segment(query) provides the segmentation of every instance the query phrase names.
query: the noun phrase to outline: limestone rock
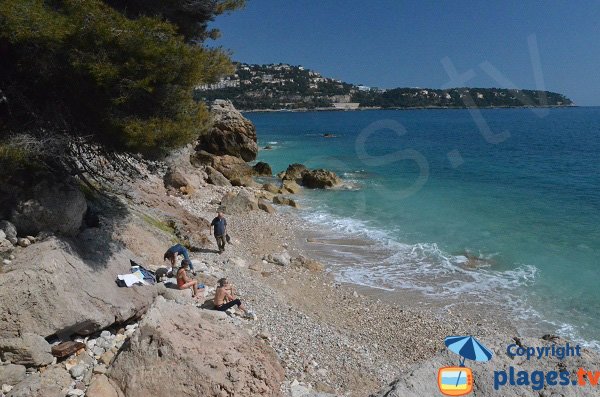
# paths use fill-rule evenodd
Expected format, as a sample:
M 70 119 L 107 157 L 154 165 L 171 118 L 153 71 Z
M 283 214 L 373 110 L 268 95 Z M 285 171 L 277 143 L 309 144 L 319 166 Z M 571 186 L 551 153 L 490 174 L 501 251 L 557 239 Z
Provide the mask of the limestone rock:
M 302 178 L 302 185 L 309 188 L 330 188 L 335 187 L 341 185 L 341 180 L 334 172 L 322 169 L 321 169 L 304 172 Z
M 222 198 L 221 203 L 222 206 L 225 207 L 225 211 L 229 213 L 243 213 L 248 211 L 257 210 L 259 209 L 257 200 L 255 196 L 251 193 L 245 190 L 241 190 L 239 193 L 229 192 Z
M 302 267 L 312 272 L 320 272 L 324 270 L 324 265 L 317 261 L 313 259 L 302 256 L 298 256 L 291 261 L 291 264 L 298 267 Z
M 192 163 L 196 166 L 208 166 L 218 171 L 230 181 L 236 180 L 250 184 L 254 173 L 253 169 L 243 160 L 237 157 L 227 155 L 217 156 L 204 151 L 198 151 L 191 158 Z
M 297 194 L 301 191 L 301 187 L 293 180 L 284 180 L 282 184 L 283 189 L 288 192 L 293 194 Z
M 30 333 L 24 333 L 22 336 L 18 337 L 0 339 L 0 355 L 3 361 L 9 361 L 16 364 L 35 366 L 42 366 L 47 365 L 53 362 L 53 357 L 51 353 L 51 347 L 45 339 L 38 335 Z
M 7 384 L 13 386 L 17 384 L 25 378 L 26 374 L 26 367 L 22 365 L 8 364 L 10 365 L 4 365 L 0 366 L 0 385 Z
M 130 345 L 119 354 L 109 372 L 109 376 L 127 397 L 166 396 L 176 397 L 191 396 L 215 397 L 224 395 L 240 397 L 259 396 L 279 396 L 284 373 L 275 353 L 270 347 L 252 337 L 242 329 L 234 325 L 229 317 L 219 312 L 198 309 L 190 305 L 179 305 L 173 302 L 168 302 L 159 297 L 143 319 L 139 327 L 130 340 Z
M 70 244 L 56 237 L 51 237 L 24 250 L 9 267 L 4 267 L 0 283 L 0 342 L 5 338 L 13 338 L 28 332 L 47 337 L 55 334 L 61 337 L 67 337 L 73 334 L 87 335 L 105 328 L 116 322 L 123 322 L 144 312 L 156 295 L 156 288 L 151 286 L 127 288 L 118 288 L 115 282 L 115 275 L 129 272 L 129 259 L 135 256 L 129 251 L 117 247 L 107 257 L 101 256 L 87 257 L 83 259 L 71 248 Z M 85 243 L 92 252 L 105 252 L 107 244 L 104 237 L 94 234 Z M 93 232 L 99 229 L 86 229 Z
M 87 203 L 85 197 L 76 185 L 64 183 L 55 183 L 48 181 L 43 181 L 32 188 L 28 198 L 18 202 L 11 215 L 11 220 L 21 235 L 36 235 L 43 231 L 69 236 L 73 236 L 77 234 L 80 228 L 87 209 Z
M 7 253 L 13 251 L 14 247 L 12 243 L 12 242 L 5 238 L 1 238 L 3 236 L 0 236 L 0 249 L 0 253 Z M 3 234 L 3 232 L 0 232 L 1 233 Z
M 258 152 L 258 148 L 255 127 L 252 122 L 244 117 L 233 105 L 230 101 L 224 100 L 215 100 L 210 107 L 211 114 L 213 121 L 212 127 L 207 134 L 201 135 L 198 139 L 198 143 L 197 150 L 204 150 L 210 153 L 218 155 L 229 155 L 241 158 L 245 161 L 251 161 L 255 159 Z
M 119 391 L 109 380 L 104 374 L 98 374 L 93 377 L 91 381 L 90 385 L 86 392 L 86 397 L 120 397 L 124 395 Z
M 25 248 L 32 244 L 31 243 L 29 239 L 25 238 L 18 238 L 17 243 L 19 246 Z
M 210 184 L 218 186 L 232 186 L 228 179 L 221 173 L 213 168 L 209 166 L 206 167 L 206 172 L 208 177 L 207 180 Z
M 308 171 L 307 167 L 302 164 L 296 163 L 292 164 L 290 164 L 284 174 L 282 179 L 287 180 L 293 180 L 298 182 L 302 180 L 303 174 Z
M 273 214 L 277 212 L 273 206 L 264 200 L 263 199 L 259 199 L 261 200 L 258 200 L 258 208 L 270 214 Z
M 23 381 L 19 383 L 8 393 L 7 397 L 66 397 L 71 381 L 71 377 L 67 371 L 60 365 L 53 365 L 47 369 L 42 373 L 34 373 L 26 377 Z
M 272 170 L 269 164 L 265 162 L 258 162 L 252 167 L 254 171 L 255 174 L 261 176 L 271 176 L 272 174 Z
M 291 263 L 291 259 L 290 254 L 286 251 L 285 251 L 281 253 L 276 253 L 267 255 L 265 258 L 266 261 L 277 265 L 284 266 L 289 266 Z
M 273 197 L 273 203 L 281 205 L 286 205 L 291 206 L 297 208 L 297 204 L 294 200 L 281 195 L 280 195 Z
M 165 175 L 163 179 L 164 181 L 165 187 L 169 188 L 170 187 L 177 189 L 184 187 L 190 186 L 190 183 L 182 171 L 174 168 L 170 167 Z
M 0 221 L 0 230 L 4 232 L 5 236 L 5 238 L 9 241 L 14 245 L 18 244 L 17 243 L 17 230 L 15 226 L 10 222 L 5 220 L 1 220 L 3 221 Z
M 279 193 L 280 188 L 275 185 L 276 184 L 269 183 L 263 185 L 263 189 L 268 192 L 275 194 Z

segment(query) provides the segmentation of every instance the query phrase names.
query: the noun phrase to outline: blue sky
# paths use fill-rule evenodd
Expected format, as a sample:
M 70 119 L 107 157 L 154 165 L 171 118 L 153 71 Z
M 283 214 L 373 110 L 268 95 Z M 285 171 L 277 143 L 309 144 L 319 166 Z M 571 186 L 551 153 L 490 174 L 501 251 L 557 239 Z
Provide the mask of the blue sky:
M 287 63 L 304 66 L 320 72 L 325 76 L 338 78 L 348 82 L 384 88 L 401 87 L 425 87 L 438 88 L 453 84 L 441 61 L 448 57 L 460 74 L 472 70 L 471 78 L 461 86 L 498 87 L 514 86 L 527 89 L 545 89 L 563 93 L 580 105 L 600 105 L 600 1 L 553 2 L 515 1 L 484 2 L 480 1 L 318 0 L 248 0 L 246 8 L 218 18 L 212 25 L 222 30 L 222 37 L 214 43 L 230 50 L 234 60 L 251 63 Z M 491 74 L 490 67 L 482 68 L 484 62 L 497 71 Z

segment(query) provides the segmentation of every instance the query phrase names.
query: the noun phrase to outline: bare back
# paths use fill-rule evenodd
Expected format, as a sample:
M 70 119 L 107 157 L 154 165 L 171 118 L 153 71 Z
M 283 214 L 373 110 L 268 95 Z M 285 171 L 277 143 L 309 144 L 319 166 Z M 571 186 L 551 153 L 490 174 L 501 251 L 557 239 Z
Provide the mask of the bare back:
M 228 295 L 226 289 L 223 287 L 217 287 L 215 293 L 214 302 L 213 300 L 214 305 L 218 307 L 225 303 L 225 301 Z

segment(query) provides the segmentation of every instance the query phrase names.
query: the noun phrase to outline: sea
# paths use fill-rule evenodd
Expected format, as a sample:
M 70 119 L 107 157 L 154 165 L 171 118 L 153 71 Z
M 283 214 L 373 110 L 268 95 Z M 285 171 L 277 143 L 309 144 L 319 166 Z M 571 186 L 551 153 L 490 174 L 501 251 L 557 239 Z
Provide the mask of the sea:
M 388 291 L 410 291 L 450 307 L 458 302 L 468 302 L 474 309 L 492 306 L 502 307 L 519 322 L 524 331 L 556 334 L 600 350 L 600 108 L 590 107 L 555 108 L 383 110 L 245 113 L 255 125 L 261 149 L 257 160 L 268 162 L 276 174 L 292 163 L 301 163 L 310 168 L 326 168 L 334 171 L 344 179 L 342 188 L 327 190 L 306 190 L 297 198 L 302 208 L 298 213 L 313 229 L 321 232 L 320 253 L 325 253 L 329 269 L 338 280 Z

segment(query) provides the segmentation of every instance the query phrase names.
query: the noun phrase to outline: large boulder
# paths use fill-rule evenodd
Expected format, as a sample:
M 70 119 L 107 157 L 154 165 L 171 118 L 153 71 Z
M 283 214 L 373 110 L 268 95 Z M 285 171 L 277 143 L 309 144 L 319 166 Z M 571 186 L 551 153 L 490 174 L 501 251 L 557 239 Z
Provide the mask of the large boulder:
M 5 238 L 9 241 L 14 245 L 18 244 L 17 243 L 17 230 L 15 226 L 10 222 L 5 220 L 1 220 L 3 221 L 0 221 L 0 231 L 4 232 L 5 236 Z
M 292 180 L 297 182 L 301 181 L 304 173 L 308 171 L 307 167 L 302 164 L 296 163 L 292 164 L 290 164 L 283 175 L 282 179 L 285 180 Z
M 269 164 L 265 162 L 258 162 L 252 167 L 254 171 L 255 174 L 259 176 L 271 176 L 272 174 L 272 170 Z
M 131 338 L 128 347 L 121 351 L 107 375 L 123 392 L 126 397 L 166 396 L 175 397 L 200 396 L 207 397 L 234 396 L 238 397 L 255 396 L 279 396 L 284 373 L 275 353 L 268 345 L 251 336 L 241 328 L 235 326 L 230 318 L 223 313 L 209 310 L 201 310 L 191 305 L 181 305 L 159 297 L 148 312 Z
M 207 165 L 206 170 L 207 176 L 207 180 L 210 184 L 218 186 L 232 186 L 229 180 L 221 173 L 213 168 Z
M 308 188 L 332 188 L 341 185 L 341 180 L 334 172 L 322 169 L 313 170 L 307 171 L 302 174 L 302 185 Z
M 28 376 L 21 382 L 16 385 L 7 395 L 7 397 L 65 397 L 68 391 L 72 380 L 69 374 L 62 365 L 53 365 L 41 373 L 34 373 Z
M 14 248 L 13 243 L 7 239 L 5 238 L 5 234 L 4 232 L 0 230 L 0 254 L 5 253 L 11 252 Z
M 85 397 L 119 397 L 123 396 L 122 392 L 116 388 L 104 374 L 96 374 L 92 379 L 88 389 L 86 390 Z
M 9 384 L 7 385 L 13 386 L 17 384 L 23 380 L 26 376 L 26 367 L 22 365 L 8 364 L 10 365 L 0 365 L 0 385 Z
M 45 337 L 56 335 L 63 338 L 72 334 L 88 335 L 116 323 L 140 316 L 151 303 L 156 293 L 155 287 L 150 286 L 127 288 L 120 288 L 115 284 L 116 275 L 130 272 L 129 259 L 136 258 L 130 251 L 110 246 L 98 229 L 86 229 L 86 239 L 82 242 L 90 254 L 83 259 L 77 253 L 76 247 L 60 239 L 53 237 L 33 245 L 26 249 L 9 265 L 3 266 L 3 272 L 0 278 L 0 338 L 13 338 L 26 333 L 33 333 Z
M 296 202 L 292 199 L 281 195 L 278 195 L 273 198 L 273 203 L 275 204 L 282 205 L 286 205 L 297 208 L 298 206 Z
M 198 138 L 197 150 L 203 150 L 216 155 L 231 155 L 242 159 L 245 161 L 251 161 L 255 159 L 258 152 L 258 148 L 255 127 L 252 122 L 244 117 L 233 105 L 230 101 L 224 100 L 217 100 L 212 103 L 210 109 L 213 121 L 213 125 L 209 131 Z
M 227 213 L 244 213 L 250 211 L 259 209 L 257 198 L 251 193 L 245 190 L 241 190 L 239 193 L 231 192 L 225 194 L 221 200 L 221 206 L 224 207 Z
M 55 233 L 67 236 L 73 236 L 77 234 L 80 228 L 87 209 L 87 203 L 84 195 L 76 185 L 65 183 L 55 183 L 45 180 L 34 186 L 25 198 L 20 200 L 12 212 L 10 220 L 16 227 L 20 235 L 36 235 L 42 231 Z
M 241 159 L 233 156 L 228 155 L 216 156 L 204 151 L 199 151 L 193 155 L 191 159 L 193 164 L 197 166 L 209 166 L 216 170 L 226 177 L 230 182 L 239 181 L 249 185 L 253 183 L 252 177 L 254 173 L 254 169 Z
M 51 352 L 51 347 L 47 341 L 42 337 L 38 335 L 30 333 L 24 333 L 22 336 L 9 338 L 0 338 L 0 356 L 3 361 L 9 361 L 14 364 L 34 366 L 43 366 L 52 363 L 53 359 Z

